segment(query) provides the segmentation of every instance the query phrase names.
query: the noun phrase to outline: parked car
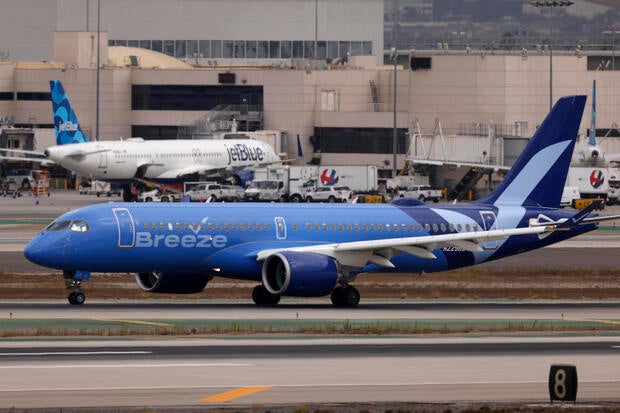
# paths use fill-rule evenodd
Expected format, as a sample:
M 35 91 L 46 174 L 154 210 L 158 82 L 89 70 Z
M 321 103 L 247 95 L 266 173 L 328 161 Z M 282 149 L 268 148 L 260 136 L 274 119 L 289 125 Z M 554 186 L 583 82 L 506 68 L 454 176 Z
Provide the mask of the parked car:
M 312 202 L 345 203 L 349 202 L 353 194 L 349 187 L 345 186 L 328 186 L 326 187 L 319 187 L 307 193 L 305 199 L 306 202 Z

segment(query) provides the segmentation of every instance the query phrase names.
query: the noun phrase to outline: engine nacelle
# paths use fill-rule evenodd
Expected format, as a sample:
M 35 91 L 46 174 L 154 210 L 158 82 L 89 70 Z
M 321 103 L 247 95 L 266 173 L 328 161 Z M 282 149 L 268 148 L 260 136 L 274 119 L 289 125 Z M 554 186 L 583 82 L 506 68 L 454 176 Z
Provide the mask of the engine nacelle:
M 338 278 L 338 271 L 335 259 L 321 254 L 286 251 L 272 254 L 264 261 L 262 269 L 262 281 L 265 288 L 272 294 L 303 297 L 317 297 L 329 294 L 337 284 Z
M 151 272 L 147 273 L 139 273 L 134 275 L 137 283 L 142 290 L 152 293 L 190 294 L 201 292 L 212 277 L 203 274 L 189 273 L 172 273 Z

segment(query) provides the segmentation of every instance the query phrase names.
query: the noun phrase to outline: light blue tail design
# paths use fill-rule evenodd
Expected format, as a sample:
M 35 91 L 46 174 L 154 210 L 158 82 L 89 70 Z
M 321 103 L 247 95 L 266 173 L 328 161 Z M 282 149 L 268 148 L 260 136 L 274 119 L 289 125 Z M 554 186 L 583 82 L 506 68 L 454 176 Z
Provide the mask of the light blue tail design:
M 88 140 L 82 131 L 74 111 L 60 81 L 58 80 L 51 80 L 50 83 L 56 138 L 57 145 L 88 142 Z
M 554 208 L 559 208 L 562 193 L 566 180 L 585 105 L 586 96 L 570 96 L 559 99 L 538 129 L 522 153 L 497 189 L 485 197 L 475 202 L 500 205 L 539 206 Z

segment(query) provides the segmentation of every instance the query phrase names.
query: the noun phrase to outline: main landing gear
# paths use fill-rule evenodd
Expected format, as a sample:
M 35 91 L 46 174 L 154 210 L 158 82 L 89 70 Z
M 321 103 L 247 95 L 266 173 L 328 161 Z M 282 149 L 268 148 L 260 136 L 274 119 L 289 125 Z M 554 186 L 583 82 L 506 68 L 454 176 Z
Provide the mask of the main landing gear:
M 252 298 L 256 305 L 261 306 L 274 306 L 278 304 L 281 297 L 277 295 L 270 293 L 262 284 L 257 286 L 253 289 Z
M 337 286 L 332 292 L 331 296 L 331 300 L 334 306 L 339 307 L 346 307 L 350 308 L 355 307 L 359 304 L 360 298 L 360 294 L 358 290 L 354 287 L 350 285 L 346 284 Z
M 75 271 L 63 271 L 63 277 L 65 280 L 67 289 L 75 289 L 68 296 L 68 302 L 72 305 L 80 305 L 84 304 L 85 300 L 85 295 L 82 290 L 82 280 L 89 278 L 90 274 L 86 275 L 84 273 Z

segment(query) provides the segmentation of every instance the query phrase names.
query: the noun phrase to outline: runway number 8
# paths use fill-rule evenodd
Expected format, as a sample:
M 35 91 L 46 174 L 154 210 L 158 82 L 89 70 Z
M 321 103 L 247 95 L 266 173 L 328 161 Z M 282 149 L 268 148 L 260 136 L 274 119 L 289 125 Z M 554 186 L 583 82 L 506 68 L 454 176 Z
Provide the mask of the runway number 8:
M 552 365 L 549 372 L 549 382 L 548 382 L 550 398 L 551 402 L 556 401 L 569 401 L 576 402 L 577 386 L 577 374 L 576 367 L 572 365 Z

